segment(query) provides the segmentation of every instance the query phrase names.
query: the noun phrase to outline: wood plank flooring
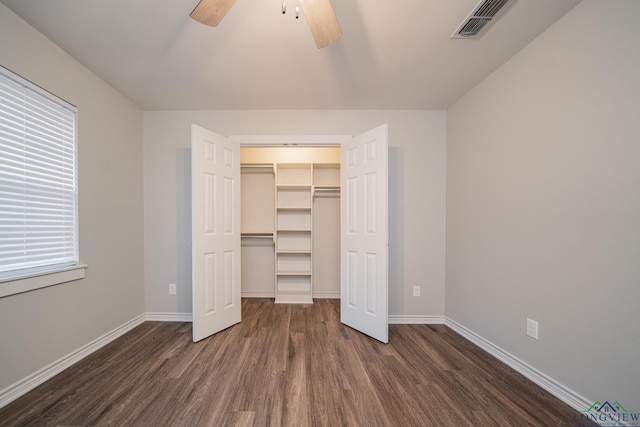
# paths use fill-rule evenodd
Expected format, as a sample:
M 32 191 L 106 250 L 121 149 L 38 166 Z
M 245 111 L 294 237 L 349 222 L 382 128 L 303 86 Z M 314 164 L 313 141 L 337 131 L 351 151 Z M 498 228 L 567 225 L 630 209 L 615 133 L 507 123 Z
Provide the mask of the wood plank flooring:
M 391 325 L 389 345 L 382 344 L 339 323 L 339 300 L 318 300 L 312 305 L 275 305 L 271 299 L 244 299 L 242 305 L 243 319 L 241 323 L 200 342 L 192 344 L 190 323 L 146 322 L 0 410 L 0 426 L 13 426 L 359 426 L 574 426 L 573 410 L 443 325 Z

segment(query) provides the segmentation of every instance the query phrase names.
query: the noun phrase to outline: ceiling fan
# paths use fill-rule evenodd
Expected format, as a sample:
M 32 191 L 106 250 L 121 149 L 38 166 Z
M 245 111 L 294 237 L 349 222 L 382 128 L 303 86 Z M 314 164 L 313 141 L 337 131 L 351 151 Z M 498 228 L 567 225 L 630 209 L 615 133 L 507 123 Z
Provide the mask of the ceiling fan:
M 342 36 L 342 32 L 331 4 L 330 0 L 299 0 L 314 39 L 318 48 L 323 48 L 335 42 Z M 236 0 L 201 0 L 190 15 L 195 20 L 203 24 L 216 27 L 221 21 L 234 4 Z M 283 14 L 285 11 L 285 7 L 283 3 Z

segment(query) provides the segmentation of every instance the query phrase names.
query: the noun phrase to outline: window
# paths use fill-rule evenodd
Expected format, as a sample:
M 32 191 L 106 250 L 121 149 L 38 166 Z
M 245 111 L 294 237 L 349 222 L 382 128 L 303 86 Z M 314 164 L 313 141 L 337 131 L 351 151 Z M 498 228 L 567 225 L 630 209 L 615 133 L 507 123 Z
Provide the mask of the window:
M 77 161 L 76 151 L 76 108 L 0 66 L 0 282 L 1 289 L 7 281 L 68 269 L 78 264 Z

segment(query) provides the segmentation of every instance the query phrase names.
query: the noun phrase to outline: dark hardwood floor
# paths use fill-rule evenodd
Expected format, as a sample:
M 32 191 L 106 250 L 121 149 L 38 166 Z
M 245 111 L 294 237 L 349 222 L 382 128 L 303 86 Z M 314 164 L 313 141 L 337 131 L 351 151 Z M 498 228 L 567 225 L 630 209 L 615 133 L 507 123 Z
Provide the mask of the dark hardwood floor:
M 190 323 L 146 322 L 0 410 L 0 426 L 266 426 L 574 426 L 573 410 L 569 407 L 443 325 L 391 325 L 389 344 L 382 344 L 339 323 L 339 300 L 318 300 L 312 305 L 275 305 L 271 299 L 244 299 L 243 304 L 243 322 L 198 343 L 191 343 Z

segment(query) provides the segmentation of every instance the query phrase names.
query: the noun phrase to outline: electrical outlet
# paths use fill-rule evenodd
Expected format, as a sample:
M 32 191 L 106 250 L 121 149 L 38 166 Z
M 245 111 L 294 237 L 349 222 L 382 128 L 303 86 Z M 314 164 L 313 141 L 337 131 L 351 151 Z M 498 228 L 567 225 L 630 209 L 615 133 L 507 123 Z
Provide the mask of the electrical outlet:
M 413 287 L 413 297 L 419 297 L 420 295 L 420 286 L 416 286 L 418 285 L 414 286 Z
M 171 283 L 170 285 L 169 283 L 169 294 L 172 295 L 176 295 L 176 284 Z
M 537 340 L 538 338 L 538 322 L 534 320 L 530 319 L 527 319 L 527 329 L 526 331 L 527 335 Z

